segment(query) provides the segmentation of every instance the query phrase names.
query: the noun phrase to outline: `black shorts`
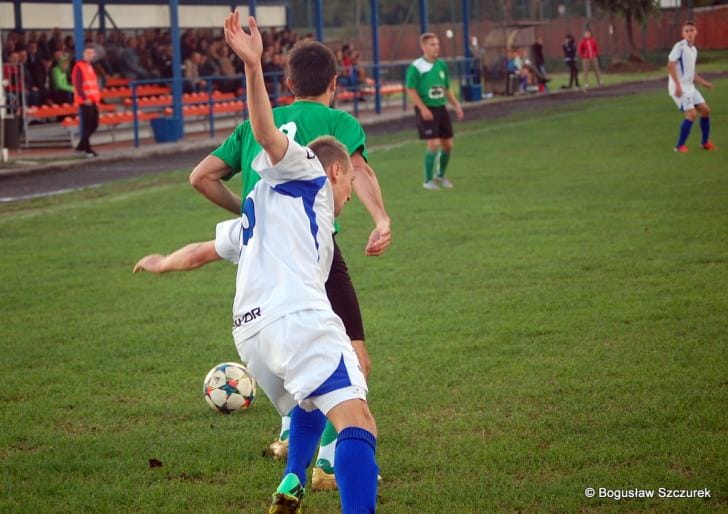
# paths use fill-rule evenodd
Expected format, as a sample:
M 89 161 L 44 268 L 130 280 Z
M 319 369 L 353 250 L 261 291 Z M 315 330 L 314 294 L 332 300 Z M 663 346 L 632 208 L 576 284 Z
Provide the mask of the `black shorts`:
M 342 320 L 350 340 L 364 340 L 364 331 L 362 317 L 355 290 L 339 248 L 334 238 L 334 250 L 331 268 L 328 279 L 325 284 L 327 295 L 334 311 Z
M 424 140 L 431 139 L 449 139 L 453 137 L 453 129 L 449 113 L 444 105 L 440 107 L 427 107 L 433 113 L 433 120 L 427 121 L 422 119 L 419 109 L 415 106 L 415 115 L 419 138 Z

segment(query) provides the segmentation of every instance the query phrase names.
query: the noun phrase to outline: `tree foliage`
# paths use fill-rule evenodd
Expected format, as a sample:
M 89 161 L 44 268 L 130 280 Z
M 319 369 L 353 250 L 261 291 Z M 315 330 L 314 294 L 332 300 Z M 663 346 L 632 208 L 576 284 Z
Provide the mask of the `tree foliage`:
M 652 13 L 656 11 L 658 7 L 654 0 L 594 0 L 596 4 L 604 10 L 610 13 L 623 16 L 625 19 L 629 44 L 632 51 L 636 53 L 636 47 L 634 35 L 634 22 L 644 24 Z

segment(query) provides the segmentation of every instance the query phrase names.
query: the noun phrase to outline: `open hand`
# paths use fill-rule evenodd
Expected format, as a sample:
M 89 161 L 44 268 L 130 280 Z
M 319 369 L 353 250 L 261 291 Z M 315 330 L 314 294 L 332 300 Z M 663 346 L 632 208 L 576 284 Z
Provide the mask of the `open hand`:
M 250 35 L 246 34 L 240 24 L 240 16 L 238 10 L 227 16 L 224 25 L 224 30 L 225 40 L 228 45 L 239 58 L 248 66 L 260 65 L 263 49 L 262 38 L 257 26 L 256 20 L 252 16 L 248 18 L 248 23 L 250 30 Z
M 384 253 L 391 243 L 391 233 L 389 223 L 382 222 L 378 224 L 376 228 L 372 231 L 365 249 L 365 254 L 368 256 L 378 256 Z
M 133 269 L 133 273 L 137 273 L 143 271 L 159 274 L 157 273 L 161 273 L 162 266 L 165 256 L 160 254 L 152 254 L 144 257 L 137 262 Z

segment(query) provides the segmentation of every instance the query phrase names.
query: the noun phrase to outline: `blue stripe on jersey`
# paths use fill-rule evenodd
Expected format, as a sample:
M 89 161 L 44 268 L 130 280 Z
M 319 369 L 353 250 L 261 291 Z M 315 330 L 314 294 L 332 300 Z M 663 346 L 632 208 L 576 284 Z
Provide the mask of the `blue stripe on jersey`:
M 315 213 L 313 208 L 316 196 L 323 187 L 327 179 L 326 175 L 314 179 L 291 181 L 276 185 L 273 189 L 278 193 L 295 198 L 301 198 L 303 202 L 304 210 L 309 220 L 311 232 L 313 236 L 316 248 L 318 251 L 319 245 L 317 240 L 318 226 Z
M 351 386 L 352 384 L 346 368 L 343 355 L 342 356 L 339 365 L 333 373 L 315 390 L 308 396 L 309 398 L 322 395 L 336 390 Z
M 680 67 L 680 73 L 681 79 L 684 75 L 684 71 L 683 54 L 681 50 L 680 58 L 679 56 L 678 60 Z

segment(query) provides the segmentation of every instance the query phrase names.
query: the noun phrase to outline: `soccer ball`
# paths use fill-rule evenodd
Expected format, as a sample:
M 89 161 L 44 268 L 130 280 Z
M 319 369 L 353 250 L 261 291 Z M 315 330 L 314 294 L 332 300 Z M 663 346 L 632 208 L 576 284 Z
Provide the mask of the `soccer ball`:
M 252 405 L 256 395 L 256 382 L 241 363 L 228 362 L 217 365 L 210 370 L 204 380 L 203 389 L 205 400 L 212 409 L 220 413 L 227 414 L 237 411 L 244 411 Z

